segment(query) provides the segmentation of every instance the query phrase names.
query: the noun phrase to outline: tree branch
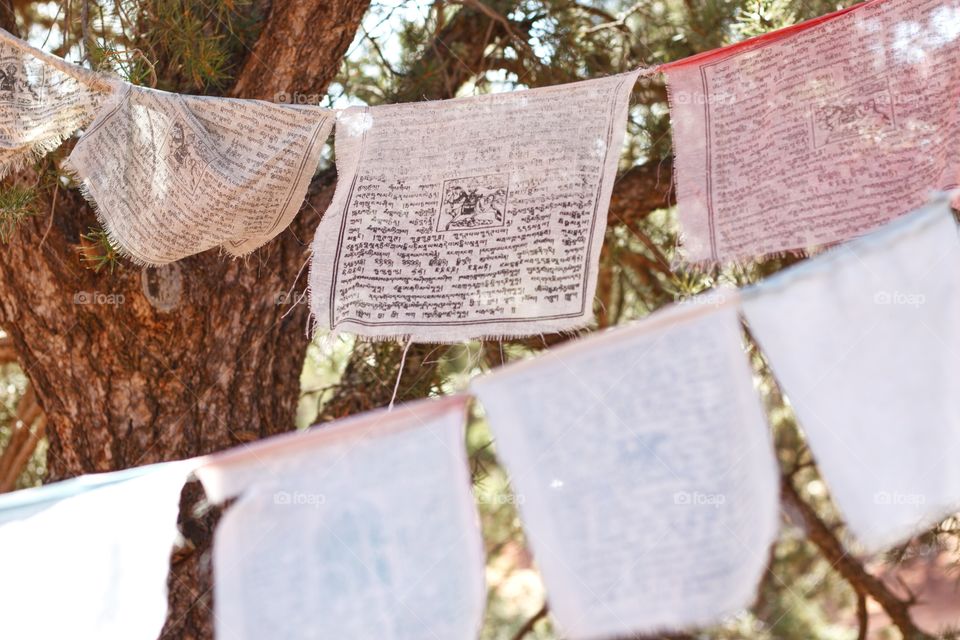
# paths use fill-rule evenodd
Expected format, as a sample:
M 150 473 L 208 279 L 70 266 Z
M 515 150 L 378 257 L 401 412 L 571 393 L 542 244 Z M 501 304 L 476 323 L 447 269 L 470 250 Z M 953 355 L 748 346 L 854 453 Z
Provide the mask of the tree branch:
M 38 404 L 33 386 L 28 384 L 26 391 L 18 403 L 16 410 L 16 420 L 11 430 L 11 434 L 6 446 L 0 456 L 0 493 L 12 491 L 16 486 L 16 482 L 32 456 L 40 439 L 44 433 L 46 421 Z
M 867 640 L 869 631 L 869 621 L 866 596 L 858 592 L 857 597 L 857 607 L 858 635 L 857 640 Z
M 280 93 L 297 91 L 322 94 L 339 69 L 343 56 L 354 37 L 361 18 L 368 8 L 371 0 L 337 0 L 275 1 L 271 5 L 266 24 L 246 60 L 230 95 L 237 97 L 271 100 Z
M 395 96 L 397 101 L 431 100 L 453 98 L 459 88 L 484 71 L 487 45 L 491 42 L 510 35 L 501 23 L 472 7 L 464 6 L 442 27 L 425 47 L 416 61 L 408 66 L 406 76 Z
M 16 16 L 14 6 L 12 0 L 0 0 L 0 28 L 2 28 L 14 35 L 19 36 L 18 29 L 16 23 Z
M 782 498 L 785 506 L 790 507 L 789 513 L 797 515 L 808 539 L 814 544 L 829 563 L 851 586 L 859 596 L 872 598 L 880 605 L 900 632 L 905 640 L 932 640 L 932 636 L 925 633 L 914 624 L 909 611 L 911 603 L 900 599 L 879 579 L 867 571 L 861 563 L 844 549 L 842 544 L 831 529 L 799 494 L 790 477 L 784 476 L 782 480 Z
M 528 634 L 533 631 L 534 628 L 539 621 L 547 615 L 548 611 L 548 606 L 546 603 L 521 627 L 513 637 L 512 640 L 521 640 Z

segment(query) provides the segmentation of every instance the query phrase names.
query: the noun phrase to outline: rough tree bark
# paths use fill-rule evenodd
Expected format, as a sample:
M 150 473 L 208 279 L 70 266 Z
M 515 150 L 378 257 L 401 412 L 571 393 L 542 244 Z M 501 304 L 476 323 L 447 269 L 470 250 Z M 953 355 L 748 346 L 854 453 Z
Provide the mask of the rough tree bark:
M 0 27 L 16 35 L 17 31 L 14 9 L 13 10 L 12 0 L 0 0 Z
M 49 480 L 199 455 L 293 428 L 306 343 L 306 306 L 300 305 L 284 318 L 290 307 L 277 302 L 291 287 L 302 264 L 316 223 L 333 190 L 330 184 L 321 180 L 311 188 L 310 196 L 292 228 L 246 260 L 232 260 L 209 251 L 161 269 L 143 270 L 127 263 L 113 273 L 85 270 L 77 257 L 82 234 L 95 225 L 95 216 L 75 191 L 58 190 L 54 205 L 21 227 L 0 258 L 0 313 L 47 418 Z M 260 35 L 238 77 L 234 95 L 270 100 L 277 91 L 322 92 L 335 74 L 370 0 L 286 0 L 274 3 Z M 209 577 L 202 565 L 212 523 L 185 519 L 183 526 L 189 545 L 176 559 L 171 586 L 172 609 L 165 638 L 210 638 Z M 185 496 L 186 502 L 196 497 L 195 486 Z

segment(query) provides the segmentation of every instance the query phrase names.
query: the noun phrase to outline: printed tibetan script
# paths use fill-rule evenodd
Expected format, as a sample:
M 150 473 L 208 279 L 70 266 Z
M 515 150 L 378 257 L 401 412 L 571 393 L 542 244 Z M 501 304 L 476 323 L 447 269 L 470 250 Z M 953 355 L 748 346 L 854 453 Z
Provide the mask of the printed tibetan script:
M 719 263 L 843 241 L 862 234 L 923 204 L 931 190 L 956 187 L 960 173 L 957 152 L 960 145 L 960 7 L 958 0 L 874 0 L 805 28 L 795 29 L 663 67 L 671 90 L 671 111 L 676 152 L 677 193 L 686 256 L 690 261 Z
M 214 543 L 216 637 L 238 640 L 284 639 L 475 640 L 481 624 L 486 594 L 482 545 L 464 445 L 465 397 L 449 397 L 441 400 L 420 402 L 327 425 L 294 436 L 265 441 L 237 454 L 227 454 L 197 472 L 212 501 L 239 496 L 219 524 Z
M 93 120 L 98 107 L 110 91 L 105 80 L 96 81 L 99 90 L 78 79 L 94 75 L 77 67 L 74 76 L 65 72 L 71 65 L 30 47 L 0 28 L 0 178 L 12 171 L 18 170 L 31 160 L 57 148 L 63 140 Z
M 750 605 L 778 528 L 778 477 L 771 442 L 743 349 L 736 305 L 719 294 L 710 294 L 654 315 L 638 324 L 588 338 L 481 378 L 473 384 L 496 439 L 497 454 L 506 466 L 537 564 L 543 575 L 551 611 L 566 637 L 575 639 L 624 637 L 706 625 Z
M 880 551 L 926 530 L 960 508 L 960 396 L 960 243 L 957 226 L 945 200 L 846 245 L 776 275 L 745 294 L 744 310 L 752 331 L 796 413 L 822 475 L 851 532 L 870 551 Z
M 334 119 L 331 112 L 312 106 L 278 105 L 261 101 L 185 96 L 127 85 L 117 104 L 98 117 L 77 144 L 69 159 L 70 166 L 82 180 L 86 194 L 94 200 L 106 230 L 128 256 L 140 263 L 159 266 L 220 245 L 230 255 L 241 256 L 268 242 L 289 225 L 302 203 Z
M 555 87 L 445 101 L 346 109 L 338 118 L 336 138 L 339 178 L 336 194 L 316 234 L 311 272 L 312 308 L 318 326 L 373 337 L 407 337 L 426 342 L 452 342 L 480 337 L 525 335 L 574 329 L 589 324 L 607 212 L 623 139 L 629 96 L 637 75 L 633 73 Z

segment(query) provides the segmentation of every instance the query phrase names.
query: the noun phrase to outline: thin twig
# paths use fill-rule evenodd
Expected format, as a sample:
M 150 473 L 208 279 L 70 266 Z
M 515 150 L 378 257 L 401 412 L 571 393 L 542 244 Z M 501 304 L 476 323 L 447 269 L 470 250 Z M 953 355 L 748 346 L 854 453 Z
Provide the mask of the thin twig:
M 158 81 L 158 77 L 155 65 L 138 47 L 133 49 L 104 52 L 104 58 L 113 57 L 117 57 L 128 54 L 134 57 L 139 56 L 146 65 L 150 73 L 150 84 L 151 88 L 156 88 Z
M 785 505 L 792 509 L 788 512 L 798 516 L 807 538 L 813 543 L 835 571 L 859 594 L 870 597 L 877 602 L 900 632 L 905 640 L 929 640 L 933 638 L 915 625 L 910 614 L 911 602 L 900 599 L 878 578 L 866 570 L 862 563 L 847 552 L 833 531 L 819 516 L 812 506 L 803 499 L 789 477 L 785 476 L 782 479 L 782 498 Z
M 618 14 L 617 18 L 613 21 L 596 25 L 586 30 L 585 33 L 592 33 L 609 28 L 615 28 L 624 30 L 629 32 L 625 25 L 626 19 L 641 9 L 643 4 L 642 2 L 638 2 L 626 10 Z
M 532 631 L 538 622 L 547 615 L 548 609 L 548 605 L 545 603 L 538 612 L 523 625 L 513 637 L 512 640 L 521 640 Z
M 59 181 L 55 181 L 55 188 L 53 193 L 48 224 L 39 244 L 37 248 L 42 248 L 52 228 L 54 218 L 59 186 Z
M 867 640 L 869 628 L 869 618 L 867 608 L 867 601 L 865 595 L 861 593 L 857 593 L 857 615 L 859 630 L 857 640 Z
M 89 51 L 89 44 L 91 39 L 89 25 L 89 0 L 82 0 L 81 11 L 81 32 L 82 44 L 81 49 L 83 61 L 90 62 Z

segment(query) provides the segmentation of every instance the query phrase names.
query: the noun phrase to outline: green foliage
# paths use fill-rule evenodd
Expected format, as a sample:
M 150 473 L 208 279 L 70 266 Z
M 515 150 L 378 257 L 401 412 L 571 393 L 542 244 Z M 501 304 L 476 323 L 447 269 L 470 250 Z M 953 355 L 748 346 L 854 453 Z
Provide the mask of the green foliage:
M 29 218 L 37 215 L 37 190 L 14 185 L 0 190 L 0 242 L 8 243 L 20 225 Z
M 737 13 L 732 32 L 737 40 L 758 35 L 796 23 L 811 17 L 827 14 L 840 8 L 839 3 L 820 0 L 755 0 L 751 2 L 742 3 Z M 841 3 L 845 5 L 851 3 Z
M 247 53 L 247 45 L 255 39 L 256 31 L 262 20 L 260 5 L 252 0 L 115 0 L 90 3 L 89 21 L 84 39 L 84 24 L 75 20 L 67 27 L 50 20 L 50 26 L 65 30 L 63 49 L 85 42 L 85 56 L 92 67 L 114 71 L 134 83 L 178 92 L 217 94 L 229 86 L 240 62 Z
M 114 270 L 120 267 L 120 255 L 115 244 L 104 229 L 90 228 L 87 234 L 82 234 L 80 246 L 78 250 L 81 261 L 85 267 L 98 273 L 102 270 L 106 270 L 112 274 Z
M 149 59 L 160 61 L 160 87 L 174 90 L 219 91 L 225 88 L 232 79 L 238 58 L 246 51 L 244 43 L 253 41 L 253 32 L 260 16 L 253 11 L 254 6 L 251 0 L 140 0 L 139 5 L 138 46 L 146 52 Z
M 113 71 L 124 77 L 131 83 L 142 86 L 156 87 L 158 80 L 155 66 L 138 48 L 130 51 L 117 47 L 114 43 L 96 40 L 89 44 L 88 53 L 92 66 L 97 69 Z

